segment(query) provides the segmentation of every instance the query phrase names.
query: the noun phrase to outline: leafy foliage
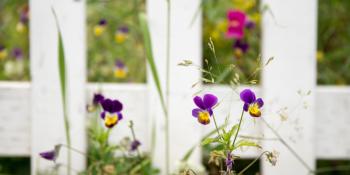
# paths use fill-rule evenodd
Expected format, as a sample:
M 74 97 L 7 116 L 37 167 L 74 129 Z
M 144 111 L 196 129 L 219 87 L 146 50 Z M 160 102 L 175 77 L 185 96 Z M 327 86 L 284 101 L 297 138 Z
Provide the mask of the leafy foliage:
M 350 44 L 350 11 L 349 13 L 350 5 L 350 1 L 344 0 L 333 0 L 329 1 L 323 0 L 319 1 L 318 14 L 318 49 L 319 51 L 317 55 L 318 64 L 317 65 L 318 71 L 318 75 L 317 80 L 318 84 L 337 84 L 339 85 L 350 84 Z

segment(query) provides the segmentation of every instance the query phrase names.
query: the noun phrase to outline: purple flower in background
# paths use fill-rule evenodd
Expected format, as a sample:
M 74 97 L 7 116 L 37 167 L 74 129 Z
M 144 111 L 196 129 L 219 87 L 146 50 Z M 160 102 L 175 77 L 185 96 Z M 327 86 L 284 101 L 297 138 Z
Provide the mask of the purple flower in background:
M 93 99 L 93 104 L 96 105 L 100 104 L 104 99 L 104 96 L 103 95 L 99 93 L 95 93 Z
M 236 40 L 233 45 L 234 50 L 235 49 L 238 49 L 244 53 L 245 53 L 247 52 L 249 48 L 249 44 L 241 40 Z
M 23 6 L 20 12 L 20 22 L 24 24 L 27 24 L 29 20 L 29 7 L 30 6 L 26 5 L 24 6 Z
M 18 48 L 14 48 L 12 52 L 12 55 L 18 60 L 23 59 L 23 53 L 22 49 Z
M 107 24 L 107 20 L 105 19 L 100 19 L 98 23 L 98 25 L 102 26 L 106 26 Z
M 115 63 L 114 77 L 115 76 L 117 78 L 125 78 L 127 75 L 128 70 L 124 63 L 119 59 L 117 59 Z
M 234 162 L 232 158 L 232 154 L 231 153 L 227 153 L 227 157 L 225 161 L 226 165 L 228 171 L 231 171 L 233 167 L 233 164 Z
M 112 100 L 107 98 L 107 99 L 102 100 L 101 104 L 103 109 L 103 112 L 101 112 L 101 117 L 104 121 L 105 125 L 107 128 L 111 128 L 119 122 L 123 117 L 121 111 L 123 108 L 123 106 L 121 102 L 117 100 Z
M 249 112 L 249 114 L 253 117 L 259 117 L 261 116 L 261 112 L 260 108 L 263 107 L 264 103 L 262 99 L 260 98 L 256 99 L 255 93 L 249 89 L 245 89 L 240 93 L 240 97 L 243 102 L 244 102 L 244 106 L 243 107 L 244 111 Z
M 126 26 L 123 26 L 119 27 L 115 33 L 115 40 L 118 44 L 122 43 L 127 39 L 129 31 L 129 28 Z
M 243 38 L 244 34 L 244 29 L 246 21 L 246 15 L 244 12 L 236 10 L 229 10 L 227 13 L 227 15 L 228 25 L 226 34 L 227 38 L 232 38 L 239 39 Z
M 137 140 L 136 140 L 132 141 L 132 142 L 130 146 L 130 151 L 136 151 L 141 144 L 141 142 Z
M 118 32 L 124 33 L 128 33 L 129 32 L 129 28 L 126 26 L 122 26 L 118 28 Z
M 255 28 L 255 23 L 251 20 L 247 20 L 245 24 L 245 26 L 247 29 L 251 29 Z
M 206 125 L 210 123 L 210 115 L 211 117 L 213 113 L 212 108 L 216 105 L 218 100 L 216 96 L 212 94 L 205 94 L 203 98 L 202 98 L 198 96 L 194 97 L 193 100 L 196 105 L 198 108 L 193 109 L 192 112 L 192 116 L 196 117 L 199 123 Z

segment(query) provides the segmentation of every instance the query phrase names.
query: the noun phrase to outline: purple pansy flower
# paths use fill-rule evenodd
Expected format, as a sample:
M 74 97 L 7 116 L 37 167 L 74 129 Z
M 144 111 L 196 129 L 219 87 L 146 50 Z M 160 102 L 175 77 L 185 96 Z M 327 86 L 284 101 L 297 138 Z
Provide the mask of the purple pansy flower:
M 251 20 L 247 20 L 245 24 L 245 26 L 247 29 L 251 29 L 255 28 L 255 23 Z
M 96 105 L 100 104 L 104 99 L 104 96 L 103 95 L 99 93 L 95 93 L 93 99 L 93 104 Z
M 103 109 L 103 112 L 101 112 L 101 118 L 106 122 L 104 122 L 106 127 L 111 128 L 119 122 L 123 117 L 121 111 L 123 108 L 123 106 L 121 102 L 117 100 L 112 100 L 107 98 L 107 99 L 102 100 L 101 105 Z
M 115 64 L 116 68 L 124 69 L 125 68 L 125 64 L 119 59 L 116 59 Z
M 262 99 L 260 98 L 256 99 L 255 93 L 249 89 L 245 89 L 240 93 L 240 97 L 243 102 L 244 102 L 244 106 L 243 107 L 244 111 L 249 112 L 249 114 L 253 117 L 259 117 L 261 116 L 261 112 L 260 108 L 263 107 L 264 103 Z
M 102 26 L 106 26 L 107 24 L 107 20 L 105 19 L 100 19 L 98 23 L 98 25 Z
M 231 171 L 233 167 L 233 164 L 234 162 L 232 158 L 232 154 L 229 152 L 228 154 L 227 152 L 227 157 L 225 161 L 226 165 L 228 171 Z
M 20 14 L 20 22 L 24 24 L 27 24 L 29 19 L 29 7 L 30 6 L 26 5 L 21 9 Z
M 12 52 L 12 55 L 18 60 L 23 59 L 23 51 L 19 48 L 14 48 Z
M 205 94 L 203 98 L 202 98 L 198 96 L 194 97 L 193 100 L 196 105 L 199 108 L 196 108 L 192 110 L 192 116 L 196 117 L 198 121 L 199 122 L 204 125 L 206 125 L 210 123 L 210 115 L 211 117 L 213 113 L 212 108 L 216 105 L 218 100 L 216 96 L 212 94 Z
M 130 151 L 136 151 L 141 144 L 142 143 L 138 140 L 134 140 L 134 142 L 133 140 L 130 146 Z
M 245 42 L 242 40 L 236 40 L 233 45 L 234 50 L 235 49 L 239 49 L 241 52 L 245 53 L 247 52 L 249 48 L 249 44 Z
M 243 38 L 244 34 L 244 29 L 246 21 L 246 15 L 244 12 L 237 10 L 229 10 L 227 13 L 227 15 L 228 25 L 226 34 L 227 38 L 232 38 L 239 39 Z
M 129 32 L 129 28 L 126 26 L 122 26 L 118 28 L 118 32 L 124 33 L 128 33 Z
M 40 153 L 38 154 L 43 158 L 47 160 L 54 161 L 55 161 L 57 157 L 56 154 L 55 150 L 50 150 L 52 151 L 48 151 Z

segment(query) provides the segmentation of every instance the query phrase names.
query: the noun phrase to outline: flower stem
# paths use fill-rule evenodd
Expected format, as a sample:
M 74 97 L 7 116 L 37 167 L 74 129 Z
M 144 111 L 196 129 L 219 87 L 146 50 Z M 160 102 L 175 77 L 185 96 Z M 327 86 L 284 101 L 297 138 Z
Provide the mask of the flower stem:
M 241 175 L 247 170 L 257 161 L 265 154 L 269 152 L 267 151 L 265 151 L 261 153 L 260 156 L 259 156 L 255 159 L 247 166 L 236 175 Z
M 273 132 L 276 137 L 278 137 L 278 139 L 292 154 L 302 163 L 305 168 L 307 168 L 310 173 L 314 171 L 298 154 L 282 137 L 272 126 L 268 124 L 264 118 L 261 118 L 265 125 Z
M 242 108 L 242 110 L 239 123 L 237 130 L 235 134 L 235 135 L 232 145 L 234 146 L 235 143 L 238 136 L 238 134 L 240 130 L 241 125 L 243 118 L 244 114 L 244 110 Z
M 168 114 L 169 109 L 170 95 L 169 97 L 170 89 L 170 54 L 171 40 L 170 36 L 171 30 L 171 4 L 170 0 L 166 0 L 167 8 L 167 12 L 166 39 L 166 107 L 167 111 L 165 117 L 165 150 L 166 174 L 169 175 L 170 173 L 170 167 L 169 169 L 170 163 L 170 159 L 169 161 L 170 155 L 170 150 L 169 145 L 170 147 L 169 135 L 170 137 L 169 130 L 169 112 Z
M 218 134 L 218 136 L 222 138 L 222 135 L 220 134 L 218 126 L 214 115 L 213 113 L 213 117 L 212 115 L 214 123 L 216 128 L 216 130 Z
M 70 129 L 69 124 L 69 119 L 67 113 L 65 98 L 64 96 L 63 98 L 64 102 L 63 103 L 64 121 L 64 123 L 66 138 L 66 140 L 68 147 L 71 147 Z M 71 173 L 71 152 L 68 148 L 67 153 L 67 174 L 70 175 Z

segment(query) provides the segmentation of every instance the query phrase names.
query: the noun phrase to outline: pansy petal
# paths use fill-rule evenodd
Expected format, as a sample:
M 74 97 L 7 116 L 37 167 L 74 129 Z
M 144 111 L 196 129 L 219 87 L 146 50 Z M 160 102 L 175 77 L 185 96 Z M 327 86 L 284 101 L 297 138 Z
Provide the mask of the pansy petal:
M 118 113 L 118 121 L 122 120 L 123 118 L 123 117 L 122 113 Z
M 53 161 L 55 161 L 56 157 L 56 153 L 55 150 L 53 150 L 49 151 L 40 153 L 39 154 L 42 158 Z
M 192 116 L 196 118 L 198 117 L 198 113 L 203 110 L 200 110 L 202 109 L 196 108 L 192 110 Z
M 123 108 L 123 107 L 122 103 L 118 100 L 113 100 L 112 103 L 112 109 L 110 109 L 114 112 L 120 112 Z
M 204 109 L 202 110 L 206 109 L 206 108 L 201 97 L 197 96 L 193 98 L 194 103 L 201 109 Z
M 203 100 L 204 104 L 207 109 L 211 109 L 213 106 L 217 104 L 218 99 L 215 95 L 211 94 L 205 94 Z
M 113 112 L 112 109 L 112 100 L 110 99 L 104 99 L 101 103 L 103 109 L 108 112 L 112 113 Z
M 100 113 L 101 120 L 102 119 L 103 119 L 103 121 L 106 115 L 106 112 L 104 111 Z
M 256 102 L 258 105 L 260 109 L 264 104 L 264 101 L 260 98 L 259 97 L 256 101 Z
M 248 103 L 244 103 L 243 110 L 247 112 L 249 107 L 249 104 Z
M 256 98 L 254 92 L 249 89 L 247 89 L 243 90 L 240 94 L 240 96 L 241 100 L 245 102 L 246 103 L 250 104 L 254 102 Z

